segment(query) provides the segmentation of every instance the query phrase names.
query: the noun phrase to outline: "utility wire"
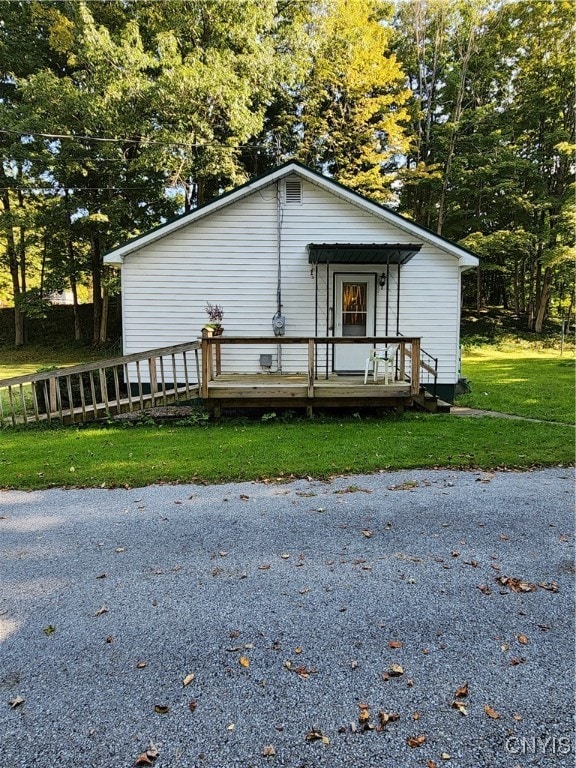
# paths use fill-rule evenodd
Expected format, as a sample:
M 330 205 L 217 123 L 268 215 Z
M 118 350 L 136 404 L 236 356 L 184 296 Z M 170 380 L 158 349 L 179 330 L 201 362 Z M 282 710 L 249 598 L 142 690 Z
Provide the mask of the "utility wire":
M 253 144 L 239 144 L 233 145 L 214 143 L 184 142 L 165 142 L 142 138 L 138 139 L 128 138 L 114 138 L 69 134 L 53 134 L 34 131 L 23 130 L 19 131 L 7 129 L 0 129 L 0 133 L 9 135 L 28 136 L 33 136 L 57 140 L 63 139 L 74 140 L 83 140 L 107 143 L 111 143 L 153 145 L 166 147 L 175 146 L 179 147 L 196 148 L 239 149 L 247 148 L 266 149 L 271 149 L 271 145 Z

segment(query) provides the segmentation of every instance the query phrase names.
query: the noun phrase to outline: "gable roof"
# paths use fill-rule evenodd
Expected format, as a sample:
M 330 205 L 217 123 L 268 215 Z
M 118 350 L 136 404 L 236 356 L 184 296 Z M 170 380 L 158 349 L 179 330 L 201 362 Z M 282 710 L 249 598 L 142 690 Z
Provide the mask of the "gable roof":
M 282 165 L 243 185 L 235 188 L 190 212 L 183 214 L 160 225 L 144 233 L 109 251 L 104 257 L 104 262 L 108 264 L 121 264 L 125 256 L 142 248 L 189 224 L 213 213 L 285 177 L 295 174 L 323 189 L 338 196 L 397 227 L 411 235 L 436 246 L 445 252 L 458 258 L 461 267 L 466 268 L 477 266 L 479 262 L 477 257 L 470 251 L 393 211 L 387 207 L 372 201 L 336 181 L 321 174 L 294 160 L 290 160 Z

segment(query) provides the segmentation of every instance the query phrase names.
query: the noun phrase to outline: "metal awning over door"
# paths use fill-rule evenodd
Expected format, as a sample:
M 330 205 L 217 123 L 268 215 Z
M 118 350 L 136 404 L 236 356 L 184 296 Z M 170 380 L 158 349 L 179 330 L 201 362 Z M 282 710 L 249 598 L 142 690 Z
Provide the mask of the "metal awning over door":
M 334 244 L 308 244 L 309 264 L 358 264 L 377 265 L 406 264 L 421 248 L 422 244 L 393 244 L 389 243 L 383 244 L 352 244 L 338 243 Z

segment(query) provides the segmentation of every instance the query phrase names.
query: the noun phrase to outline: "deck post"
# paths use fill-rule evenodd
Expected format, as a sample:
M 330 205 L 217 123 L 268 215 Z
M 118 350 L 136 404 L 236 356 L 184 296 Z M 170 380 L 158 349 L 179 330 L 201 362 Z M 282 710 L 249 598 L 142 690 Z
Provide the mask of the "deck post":
M 405 381 L 406 367 L 406 347 L 405 342 L 400 343 L 399 366 L 399 381 Z
M 210 347 L 208 339 L 208 331 L 205 329 L 202 330 L 202 339 L 201 344 L 202 360 L 201 395 L 203 400 L 208 400 L 208 386 L 210 378 L 210 361 L 209 357 L 210 353 Z
M 158 390 L 156 359 L 155 357 L 151 358 L 148 358 L 148 362 L 150 383 L 151 399 L 152 405 L 155 405 L 155 397 Z
M 308 339 L 308 374 L 307 393 L 307 397 L 311 399 L 314 395 L 315 360 L 315 340 L 313 337 Z
M 420 338 L 413 338 L 411 342 L 411 396 L 417 396 L 420 391 L 420 358 L 421 354 L 420 345 Z

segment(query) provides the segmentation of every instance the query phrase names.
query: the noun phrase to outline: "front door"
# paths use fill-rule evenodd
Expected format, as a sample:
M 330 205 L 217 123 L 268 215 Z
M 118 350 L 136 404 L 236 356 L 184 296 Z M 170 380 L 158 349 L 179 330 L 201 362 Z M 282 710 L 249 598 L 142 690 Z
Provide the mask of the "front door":
M 375 291 L 376 275 L 358 273 L 356 274 L 335 274 L 335 285 L 334 335 L 339 337 L 348 336 L 373 336 L 375 332 Z M 334 354 L 334 371 L 344 373 L 360 373 L 364 371 L 365 363 L 372 345 L 368 344 L 336 344 Z

